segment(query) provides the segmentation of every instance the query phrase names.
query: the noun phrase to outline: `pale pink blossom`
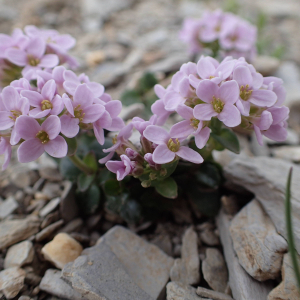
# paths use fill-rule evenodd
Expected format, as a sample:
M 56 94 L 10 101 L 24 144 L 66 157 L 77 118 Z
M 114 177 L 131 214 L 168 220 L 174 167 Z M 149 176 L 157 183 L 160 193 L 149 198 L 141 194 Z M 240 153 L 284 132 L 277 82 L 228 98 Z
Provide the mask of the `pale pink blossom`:
M 117 175 L 117 180 L 121 181 L 122 180 L 133 171 L 135 165 L 133 163 L 126 155 L 120 155 L 121 161 L 109 161 L 105 164 L 108 170 Z

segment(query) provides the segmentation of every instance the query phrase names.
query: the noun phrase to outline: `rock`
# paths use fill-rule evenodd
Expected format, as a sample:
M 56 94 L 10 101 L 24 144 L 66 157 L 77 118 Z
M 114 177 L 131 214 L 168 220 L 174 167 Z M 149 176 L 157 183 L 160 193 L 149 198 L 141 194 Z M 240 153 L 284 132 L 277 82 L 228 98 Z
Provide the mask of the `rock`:
M 181 259 L 176 259 L 172 268 L 170 272 L 170 277 L 172 281 L 178 281 L 182 282 L 186 284 L 197 284 L 200 280 L 200 262 L 198 250 L 198 238 L 196 233 L 191 226 L 185 231 L 183 238 L 181 252 Z
M 277 58 L 269 56 L 265 56 L 259 55 L 260 56 L 256 56 L 255 61 L 254 59 L 253 66 L 255 67 L 256 71 L 260 73 L 264 76 L 269 76 L 274 75 L 275 71 L 276 72 L 280 65 L 280 61 Z
M 196 291 L 197 295 L 198 295 L 205 298 L 210 298 L 214 300 L 233 300 L 233 298 L 226 294 L 210 290 L 202 287 L 198 287 Z
M 267 214 L 269 215 L 279 234 L 286 238 L 285 216 L 283 212 L 285 211 L 285 192 L 288 173 L 291 166 L 293 166 L 293 176 L 291 188 L 292 191 L 291 198 L 293 209 L 293 224 L 296 247 L 299 254 L 300 252 L 300 234 L 299 230 L 300 226 L 300 192 L 298 184 L 300 181 L 300 167 L 284 160 L 265 157 L 258 157 L 245 160 L 239 158 L 231 162 L 228 166 L 224 168 L 224 174 L 228 180 L 245 188 L 255 194 L 256 198 L 262 205 Z
M 63 180 L 62 176 L 59 171 L 58 168 L 49 167 L 45 167 L 40 169 L 39 168 L 39 173 L 42 178 L 50 181 L 59 182 Z
M 24 265 L 32 262 L 34 257 L 34 250 L 32 242 L 28 241 L 24 241 L 22 242 L 14 245 L 9 248 L 6 255 L 4 262 L 4 267 L 5 269 L 13 267 L 21 267 Z
M 235 215 L 239 210 L 238 200 L 237 199 L 235 195 L 225 196 L 225 195 L 221 197 L 222 208 L 223 207 L 224 208 L 224 212 L 229 215 Z
M 170 236 L 166 234 L 160 234 L 156 236 L 151 241 L 151 243 L 157 246 L 168 255 L 171 256 L 172 256 L 172 244 Z
M 55 236 L 53 240 L 44 246 L 41 251 L 44 255 L 46 259 L 54 264 L 57 268 L 62 269 L 64 265 L 75 260 L 81 253 L 83 249 L 81 245 L 74 239 L 65 233 L 60 233 Z
M 220 244 L 220 242 L 219 237 L 215 234 L 213 230 L 205 230 L 200 233 L 200 238 L 203 243 L 210 246 L 216 246 Z
M 4 249 L 14 244 L 26 239 L 34 234 L 38 232 L 39 228 L 40 222 L 36 216 L 30 216 L 24 219 L 6 220 L 0 222 L 0 250 Z
M 63 227 L 60 231 L 61 232 L 70 233 L 76 231 L 77 231 L 81 228 L 83 224 L 83 220 L 81 218 L 77 218 L 71 221 Z
M 28 296 L 23 296 L 25 295 L 21 296 L 18 300 L 34 300 Z
M 224 212 L 222 208 L 216 219 L 218 227 L 220 234 L 221 242 L 223 246 L 224 254 L 228 269 L 229 277 L 229 284 L 232 291 L 233 298 L 236 300 L 248 300 L 252 299 L 259 300 L 265 300 L 272 287 L 270 283 L 263 282 L 259 282 L 254 279 L 242 268 L 234 251 L 230 234 L 229 229 L 230 223 L 230 219 Z
M 53 199 L 46 205 L 46 206 L 41 209 L 39 213 L 40 217 L 44 218 L 47 215 L 53 211 L 57 208 L 60 202 L 60 198 L 58 197 Z
M 25 279 L 25 283 L 30 285 L 33 286 L 38 286 L 40 282 L 43 279 L 40 276 L 35 274 L 36 273 L 30 272 L 28 271 L 26 274 Z
M 282 268 L 282 281 L 277 287 L 272 290 L 268 296 L 268 300 L 296 300 L 300 299 L 300 295 L 297 284 L 294 271 L 292 262 L 289 253 L 286 253 L 284 256 Z M 298 266 L 300 263 L 300 258 L 298 255 Z
M 144 104 L 140 103 L 136 103 L 129 106 L 124 106 L 123 105 L 122 110 L 119 116 L 119 117 L 126 121 L 127 120 L 131 119 L 136 116 L 137 116 L 144 111 L 145 107 Z
M 72 300 L 81 300 L 86 299 L 86 298 L 76 291 L 67 283 L 62 279 L 61 278 L 61 272 L 60 270 L 52 269 L 48 269 L 45 274 L 40 283 L 39 287 L 41 291 L 44 291 L 52 295 L 54 295 L 60 298 L 62 298 Z
M 184 284 L 181 282 L 169 282 L 167 285 L 167 300 L 200 300 L 205 299 L 198 297 L 196 293 L 196 289 L 188 285 Z M 206 300 L 210 300 L 212 299 L 208 299 Z
M 106 58 L 106 57 L 105 53 L 101 50 L 96 50 L 98 51 L 95 51 L 87 53 L 86 58 L 86 63 L 87 63 L 89 67 L 94 67 L 103 62 Z
M 247 272 L 254 278 L 260 281 L 264 281 L 270 279 L 275 279 L 279 276 L 283 257 L 283 255 L 287 250 L 288 245 L 284 238 L 277 233 L 275 227 L 269 217 L 264 211 L 258 200 L 253 200 L 240 211 L 233 219 L 231 223 L 230 230 L 234 248 L 240 263 Z
M 19 205 L 17 201 L 16 201 L 14 197 L 10 197 L 0 203 L 0 219 L 4 219 L 5 218 L 11 214 L 17 209 Z
M 294 162 L 300 162 L 300 147 L 298 146 L 280 146 L 282 147 L 277 147 L 272 150 L 272 153 L 274 157 L 279 158 L 286 160 L 288 160 Z
M 13 267 L 4 270 L 0 272 L 0 291 L 2 291 L 7 299 L 11 299 L 15 297 L 20 291 L 23 287 L 24 285 L 24 281 L 26 272 L 24 270 L 17 267 Z
M 60 213 L 62 218 L 67 222 L 71 221 L 72 220 L 76 217 L 78 216 L 79 210 L 75 200 L 75 189 L 71 181 L 64 181 L 64 188 L 60 198 L 61 198 L 60 207 Z
M 130 300 L 134 299 L 145 300 L 153 300 L 154 298 L 150 296 L 136 284 L 131 276 L 124 270 L 123 265 L 111 249 L 106 243 L 101 242 L 94 247 L 85 249 L 82 256 L 78 257 L 73 263 L 68 263 L 64 268 L 62 272 L 62 278 L 70 283 L 75 290 L 89 300 Z M 135 258 L 140 260 L 132 252 L 132 262 Z M 139 280 L 147 280 L 148 277 L 143 277 Z
M 206 258 L 203 260 L 202 265 L 202 270 L 203 276 L 206 281 L 211 288 L 216 291 L 224 293 L 226 289 L 228 280 L 228 273 L 226 265 L 223 256 L 219 250 L 215 248 L 207 248 L 206 251 Z
M 13 172 L 10 177 L 11 180 L 14 185 L 20 188 L 24 188 L 31 185 L 36 181 L 38 180 L 38 178 L 36 172 L 32 170 L 28 170 L 27 167 L 25 170 L 17 171 Z
M 37 242 L 38 242 L 45 240 L 47 238 L 64 224 L 64 221 L 62 220 L 60 220 L 48 226 L 41 231 L 37 234 L 36 233 L 36 238 L 35 238 Z
M 61 191 L 60 186 L 58 183 L 48 182 L 47 181 L 43 188 L 41 192 L 46 196 L 49 200 L 59 196 L 61 195 Z
M 173 259 L 167 255 L 157 247 L 149 243 L 125 228 L 120 226 L 115 226 L 106 233 L 98 242 L 99 244 L 104 243 L 110 247 L 113 252 L 123 265 L 128 274 L 138 286 L 154 299 L 159 299 L 164 294 L 165 286 L 169 278 L 169 273 L 174 261 Z

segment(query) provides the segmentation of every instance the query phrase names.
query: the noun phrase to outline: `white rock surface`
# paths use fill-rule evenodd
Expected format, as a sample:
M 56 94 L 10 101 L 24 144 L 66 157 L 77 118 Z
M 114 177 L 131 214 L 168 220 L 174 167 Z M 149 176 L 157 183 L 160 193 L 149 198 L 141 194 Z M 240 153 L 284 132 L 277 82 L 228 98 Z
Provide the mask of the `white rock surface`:
M 254 59 L 253 66 L 255 67 L 256 71 L 260 73 L 264 76 L 270 76 L 274 74 L 276 72 L 280 65 L 280 60 L 276 58 L 271 56 L 259 55 Z
M 19 205 L 17 201 L 16 201 L 14 197 L 10 197 L 0 203 L 0 219 L 4 219 L 5 218 L 11 214 L 17 209 Z
M 210 290 L 202 287 L 198 287 L 196 292 L 199 296 L 207 298 L 212 298 L 214 300 L 233 300 L 232 297 L 226 294 Z
M 169 282 L 167 285 L 167 300 L 200 300 L 204 299 L 199 297 L 196 293 L 196 289 L 188 285 L 184 284 L 181 282 Z M 205 299 L 208 300 L 212 300 L 210 299 Z
M 280 146 L 282 147 L 277 147 L 272 150 L 273 155 L 277 158 L 278 158 L 294 162 L 300 162 L 300 147 L 298 146 Z
M 20 267 L 26 264 L 31 263 L 34 257 L 34 250 L 33 245 L 31 241 L 24 241 L 22 242 L 14 245 L 9 248 L 5 257 L 4 263 L 4 267 L 5 269 L 13 267 Z
M 60 197 L 56 197 L 58 198 L 55 198 L 50 201 L 49 202 L 46 206 L 41 209 L 39 213 L 40 217 L 44 218 L 47 215 L 57 208 L 60 202 Z

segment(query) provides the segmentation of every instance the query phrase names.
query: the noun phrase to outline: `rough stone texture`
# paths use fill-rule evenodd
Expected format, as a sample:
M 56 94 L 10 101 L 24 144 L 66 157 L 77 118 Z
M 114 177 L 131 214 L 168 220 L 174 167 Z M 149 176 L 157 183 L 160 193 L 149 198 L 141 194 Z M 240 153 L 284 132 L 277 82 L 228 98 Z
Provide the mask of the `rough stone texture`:
M 260 203 L 256 200 L 253 200 L 243 208 L 234 218 L 231 223 L 230 231 L 235 251 L 243 268 L 254 278 L 260 281 L 277 278 L 280 274 L 281 267 L 282 263 L 283 255 L 287 250 L 287 243 L 284 238 L 277 233 L 274 225 L 269 217 L 264 211 Z
M 70 282 L 73 288 L 87 299 L 90 300 L 130 300 L 134 299 L 145 300 L 153 300 L 154 298 L 150 296 L 136 284 L 129 274 L 124 270 L 123 265 L 108 245 L 104 243 L 101 243 L 91 248 L 85 249 L 82 256 L 78 257 L 73 263 L 68 263 L 64 268 L 62 272 L 62 278 L 67 281 Z M 136 255 L 132 254 L 132 259 L 134 259 Z
M 181 259 L 176 259 L 172 268 L 170 272 L 170 277 L 172 281 L 178 281 L 182 282 L 186 284 L 197 284 L 200 280 L 200 262 L 198 250 L 198 238 L 196 233 L 191 226 L 186 231 L 183 236 L 181 252 Z
M 300 253 L 300 191 L 299 187 L 300 177 L 300 167 L 284 160 L 265 157 L 257 157 L 255 158 L 249 158 L 246 160 L 238 158 L 230 163 L 224 170 L 226 178 L 236 184 L 242 186 L 255 194 L 257 200 L 262 204 L 264 209 L 271 219 L 276 228 L 277 232 L 286 238 L 286 234 L 285 217 L 284 213 L 285 209 L 284 203 L 285 199 L 285 191 L 287 178 L 290 167 L 293 166 L 293 175 L 291 187 L 291 199 L 293 210 L 293 225 L 297 252 Z
M 17 267 L 12 267 L 14 268 L 9 268 L 4 270 L 0 272 L 0 289 L 3 293 L 7 299 L 11 299 L 15 297 L 23 287 L 24 285 L 24 281 L 26 272 L 24 270 Z
M 30 216 L 24 219 L 12 220 L 5 220 L 0 223 L 0 250 L 9 247 L 9 246 L 26 239 L 32 235 L 38 232 L 39 228 L 40 222 L 36 216 Z
M 164 294 L 165 286 L 169 278 L 169 273 L 174 261 L 173 259 L 167 255 L 156 246 L 149 243 L 125 228 L 120 226 L 115 226 L 106 233 L 98 242 L 99 244 L 104 243 L 108 245 L 123 265 L 126 271 L 136 284 L 153 298 L 156 299 L 160 297 Z
M 11 214 L 17 209 L 19 205 L 17 201 L 16 201 L 14 197 L 9 197 L 9 198 L 0 203 L 0 219 L 6 218 L 7 216 Z
M 228 278 L 228 273 L 226 265 L 223 256 L 219 250 L 215 248 L 207 248 L 206 251 L 206 257 L 203 261 L 202 266 L 202 270 L 203 276 L 206 281 L 213 290 L 220 292 L 225 292 L 227 286 Z
M 274 57 L 270 56 L 257 56 L 254 61 L 253 64 L 257 72 L 261 73 L 264 76 L 269 76 L 274 74 L 277 70 L 280 64 L 280 60 Z
M 81 245 L 74 239 L 65 233 L 60 233 L 55 236 L 53 240 L 45 245 L 41 250 L 44 255 L 46 259 L 53 263 L 57 268 L 62 269 L 64 265 L 75 260 L 81 253 L 83 249 Z
M 196 293 L 196 289 L 188 285 L 184 284 L 181 282 L 169 282 L 167 285 L 167 300 L 201 300 L 204 298 L 200 298 Z M 208 300 L 212 300 L 210 299 L 205 299 Z
M 295 278 L 295 274 L 292 265 L 291 259 L 289 253 L 288 253 L 284 255 L 282 270 L 282 281 L 276 288 L 272 290 L 268 296 L 268 300 L 298 300 L 300 299 L 300 295 Z M 298 256 L 299 265 L 300 263 L 300 256 Z
M 299 161 L 300 163 L 300 147 L 298 146 L 283 146 L 279 147 L 276 147 L 272 152 L 275 157 L 287 160 L 298 163 Z
M 38 242 L 42 241 L 49 237 L 51 235 L 59 228 L 64 224 L 64 221 L 62 220 L 56 221 L 58 222 L 53 223 L 42 230 L 36 235 L 36 239 L 34 239 Z
M 40 217 L 44 217 L 50 213 L 54 210 L 55 210 L 57 206 L 58 206 L 60 202 L 60 198 L 58 197 L 53 199 L 42 209 L 41 209 L 39 213 Z
M 223 247 L 225 258 L 227 264 L 229 276 L 229 284 L 232 291 L 233 297 L 236 300 L 266 300 L 268 294 L 272 288 L 269 283 L 263 282 L 259 282 L 254 279 L 242 268 L 234 251 L 229 229 L 230 223 L 230 219 L 224 212 L 222 208 L 216 219 Z
M 200 297 L 211 298 L 214 300 L 232 300 L 234 299 L 230 296 L 226 294 L 210 290 L 202 287 L 198 287 L 196 291 L 197 295 L 202 296 Z
M 24 241 L 22 242 L 17 244 L 10 247 L 7 252 L 4 262 L 4 267 L 5 269 L 13 267 L 20 267 L 26 264 L 31 263 L 34 257 L 34 250 L 32 242 L 28 241 Z
M 73 300 L 82 300 L 86 299 L 86 298 L 76 291 L 67 283 L 62 279 L 61 278 L 61 272 L 60 270 L 52 269 L 48 269 L 45 274 L 39 286 L 40 290 L 56 296 L 59 297 L 66 299 Z

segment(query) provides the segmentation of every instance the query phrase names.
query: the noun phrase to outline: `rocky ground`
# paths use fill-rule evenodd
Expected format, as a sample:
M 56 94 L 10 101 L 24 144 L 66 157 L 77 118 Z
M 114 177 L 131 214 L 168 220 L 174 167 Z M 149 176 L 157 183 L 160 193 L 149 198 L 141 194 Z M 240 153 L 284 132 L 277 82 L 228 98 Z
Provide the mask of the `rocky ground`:
M 240 0 L 240 14 L 255 21 L 260 12 L 264 13 L 267 21 L 265 31 L 272 47 L 284 44 L 285 50 L 282 61 L 269 57 L 261 57 L 254 63 L 258 70 L 266 75 L 273 75 L 283 78 L 287 91 L 287 104 L 291 109 L 289 135 L 285 144 L 277 144 L 266 139 L 263 148 L 258 145 L 254 137 L 238 134 L 243 152 L 238 156 L 228 151 L 215 153 L 215 159 L 224 166 L 227 195 L 222 197 L 222 209 L 215 220 L 204 218 L 186 207 L 173 210 L 171 219 L 144 223 L 137 226 L 130 226 L 108 211 L 95 214 L 86 219 L 82 218 L 74 200 L 74 186 L 59 175 L 55 162 L 43 155 L 37 162 L 20 165 L 14 162 L 7 171 L 0 173 L 0 299 L 36 300 L 41 299 L 84 299 L 129 300 L 136 299 L 199 300 L 203 299 L 224 300 L 295 300 L 299 298 L 287 249 L 284 215 L 284 192 L 289 166 L 294 165 L 293 194 L 293 215 L 297 250 L 300 254 L 300 193 L 297 187 L 300 177 L 299 115 L 300 111 L 300 73 L 298 65 L 300 61 L 300 39 L 298 33 L 300 22 L 300 6 L 297 0 L 256 1 Z M 73 53 L 80 61 L 80 72 L 85 72 L 95 81 L 101 82 L 114 99 L 118 99 L 125 89 L 134 87 L 137 81 L 145 71 L 153 71 L 165 86 L 169 81 L 168 75 L 190 59 L 185 47 L 177 38 L 183 19 L 189 16 L 199 17 L 206 7 L 215 8 L 224 5 L 223 1 L 161 0 L 116 0 L 112 1 L 88 0 L 0 0 L 0 32 L 10 33 L 13 28 L 33 24 L 71 34 L 78 39 Z M 128 118 L 143 108 L 134 106 L 123 111 L 124 118 Z

